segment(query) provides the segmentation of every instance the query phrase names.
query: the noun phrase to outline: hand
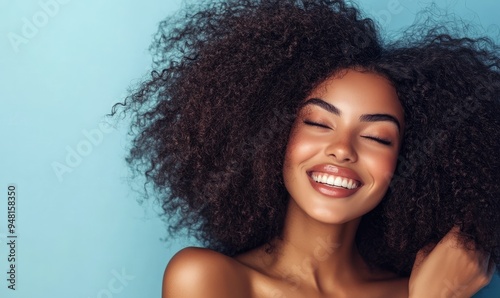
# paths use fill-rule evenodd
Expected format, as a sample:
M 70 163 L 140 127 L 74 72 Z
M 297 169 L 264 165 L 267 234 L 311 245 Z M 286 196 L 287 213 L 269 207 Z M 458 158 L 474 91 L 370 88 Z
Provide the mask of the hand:
M 409 298 L 455 298 L 470 297 L 476 293 L 490 282 L 494 271 L 494 263 L 490 259 L 489 253 L 475 250 L 468 250 L 460 246 L 458 239 L 459 228 L 454 227 L 445 236 L 432 250 L 427 256 L 422 248 L 418 253 L 411 274 L 409 282 Z

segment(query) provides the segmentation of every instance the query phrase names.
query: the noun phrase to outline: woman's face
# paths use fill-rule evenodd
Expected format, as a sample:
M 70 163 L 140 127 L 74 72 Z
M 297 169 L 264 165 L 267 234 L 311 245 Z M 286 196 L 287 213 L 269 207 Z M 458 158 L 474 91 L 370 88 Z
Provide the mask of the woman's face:
M 377 74 L 348 70 L 328 79 L 313 90 L 305 100 L 294 123 L 289 139 L 285 156 L 283 172 L 285 185 L 291 197 L 291 203 L 296 205 L 312 218 L 327 223 L 344 223 L 360 217 L 370 211 L 379 203 L 386 192 L 396 165 L 404 126 L 403 110 L 400 104 L 395 90 L 387 79 Z

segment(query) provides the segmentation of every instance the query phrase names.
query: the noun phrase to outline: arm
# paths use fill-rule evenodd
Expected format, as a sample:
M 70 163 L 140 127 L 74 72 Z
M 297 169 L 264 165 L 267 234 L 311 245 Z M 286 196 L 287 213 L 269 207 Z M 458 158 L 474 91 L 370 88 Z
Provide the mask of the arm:
M 453 228 L 433 249 L 428 255 L 424 255 L 423 250 L 418 253 L 413 267 L 409 282 L 409 298 L 416 298 L 427 297 L 454 298 L 471 297 L 490 282 L 494 271 L 494 263 L 490 261 L 489 254 L 485 252 L 463 249 L 458 242 L 458 228 Z

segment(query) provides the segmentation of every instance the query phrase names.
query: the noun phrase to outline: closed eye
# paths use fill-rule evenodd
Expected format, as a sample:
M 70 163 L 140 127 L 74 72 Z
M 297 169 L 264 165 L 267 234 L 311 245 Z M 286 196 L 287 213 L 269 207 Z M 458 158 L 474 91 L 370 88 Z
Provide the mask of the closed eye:
M 323 128 L 328 129 L 332 129 L 329 126 L 319 123 L 307 120 L 304 120 L 304 124 L 311 126 L 314 126 Z
M 362 136 L 362 137 L 367 139 L 372 140 L 381 144 L 388 146 L 392 145 L 392 142 L 389 140 L 377 137 L 369 136 Z

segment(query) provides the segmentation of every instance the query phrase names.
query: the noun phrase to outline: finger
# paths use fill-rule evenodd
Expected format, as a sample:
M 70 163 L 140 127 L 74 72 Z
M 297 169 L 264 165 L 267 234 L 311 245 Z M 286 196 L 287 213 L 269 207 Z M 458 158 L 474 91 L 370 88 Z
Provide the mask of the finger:
M 425 246 L 417 252 L 414 263 L 413 268 L 418 268 L 425 259 L 435 247 L 438 244 L 432 243 L 429 244 Z
M 450 244 L 450 246 L 454 247 L 459 243 L 458 239 L 459 239 L 460 232 L 460 228 L 457 226 L 453 226 L 448 232 L 441 240 L 439 243 L 445 243 Z

